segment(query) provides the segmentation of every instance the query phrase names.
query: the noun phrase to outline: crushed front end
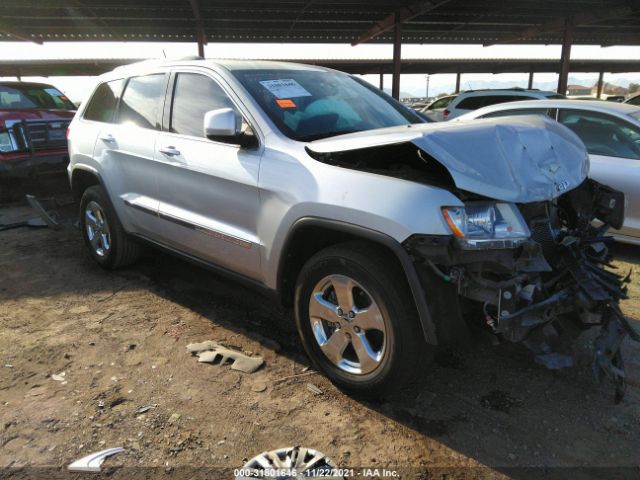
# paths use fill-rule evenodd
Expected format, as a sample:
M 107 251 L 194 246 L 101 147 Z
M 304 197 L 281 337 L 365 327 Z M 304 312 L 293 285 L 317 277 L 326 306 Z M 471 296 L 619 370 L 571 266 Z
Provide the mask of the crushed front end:
M 465 207 L 442 208 L 443 217 L 454 235 L 450 236 L 413 235 L 403 244 L 415 260 L 425 286 L 425 293 L 431 306 L 439 341 L 445 343 L 456 335 L 451 329 L 474 317 L 462 308 L 462 304 L 474 306 L 483 325 L 504 340 L 523 343 L 532 350 L 538 363 L 552 369 L 572 366 L 573 360 L 562 348 L 572 335 L 590 327 L 599 326 L 601 331 L 594 343 L 593 369 L 597 379 L 608 377 L 616 386 L 616 401 L 624 395 L 625 375 L 620 346 L 627 335 L 639 342 L 640 337 L 620 310 L 619 302 L 625 298 L 628 275 L 616 273 L 611 261 L 610 247 L 613 239 L 605 235 L 609 227 L 620 228 L 624 218 L 624 194 L 587 178 L 580 186 L 549 201 L 515 204 L 496 202 L 472 197 L 465 200 Z

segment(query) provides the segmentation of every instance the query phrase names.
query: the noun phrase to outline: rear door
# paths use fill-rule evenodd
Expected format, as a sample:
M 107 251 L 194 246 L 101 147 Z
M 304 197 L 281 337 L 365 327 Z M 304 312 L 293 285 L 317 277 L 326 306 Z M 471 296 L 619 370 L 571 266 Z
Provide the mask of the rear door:
M 116 110 L 124 82 L 121 78 L 98 85 L 82 112 L 81 117 L 74 119 L 70 127 L 73 134 L 69 136 L 69 151 L 72 164 L 82 164 L 95 168 L 94 155 L 94 150 L 98 136 L 105 125 L 113 123 Z
M 165 123 L 156 145 L 155 159 L 158 163 L 159 195 L 160 200 L 159 211 L 163 224 L 163 241 L 173 248 L 255 279 L 259 278 L 259 242 L 257 238 L 257 218 L 259 205 L 258 184 L 258 173 L 262 147 L 242 148 L 236 144 L 210 140 L 204 137 L 203 124 L 205 112 L 221 108 L 233 108 L 246 118 L 245 113 L 224 89 L 219 81 L 207 72 L 197 70 L 172 72 L 165 110 Z M 245 120 L 245 128 L 249 128 Z
M 154 151 L 159 132 L 164 98 L 168 75 L 162 72 L 128 78 L 120 99 L 114 119 L 114 123 L 104 124 L 99 133 L 94 152 L 95 157 L 99 160 L 108 192 L 120 219 L 127 231 L 144 235 L 150 238 L 156 238 L 156 233 L 160 226 L 158 215 L 158 188 L 154 157 Z
M 626 215 L 624 225 L 619 234 L 640 237 L 640 190 L 638 186 L 640 182 L 640 129 L 632 123 L 608 114 L 583 110 L 560 108 L 558 116 L 558 121 L 574 131 L 582 140 L 586 146 L 590 157 L 590 171 L 589 176 L 599 182 L 624 192 L 627 203 Z

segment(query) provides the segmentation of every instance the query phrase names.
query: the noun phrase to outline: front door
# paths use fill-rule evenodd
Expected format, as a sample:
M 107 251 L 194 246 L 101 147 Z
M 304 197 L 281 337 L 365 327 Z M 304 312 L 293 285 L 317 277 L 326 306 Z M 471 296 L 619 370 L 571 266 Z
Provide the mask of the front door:
M 156 143 L 155 157 L 158 165 L 159 213 L 163 226 L 164 242 L 174 248 L 233 271 L 255 279 L 259 278 L 260 264 L 259 240 L 257 236 L 257 216 L 259 207 L 258 176 L 261 147 L 242 148 L 238 145 L 210 140 L 204 137 L 203 121 L 206 111 L 229 107 L 239 110 L 217 81 L 203 73 L 185 71 L 172 74 L 165 112 L 167 122 Z

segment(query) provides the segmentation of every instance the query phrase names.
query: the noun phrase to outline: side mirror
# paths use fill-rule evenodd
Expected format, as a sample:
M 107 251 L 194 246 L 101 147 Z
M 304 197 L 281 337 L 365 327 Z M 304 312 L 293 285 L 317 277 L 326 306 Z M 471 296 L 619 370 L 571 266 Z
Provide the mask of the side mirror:
M 205 113 L 203 125 L 205 138 L 216 140 L 228 141 L 232 139 L 239 138 L 241 131 L 242 118 L 233 108 L 222 108 L 220 109 L 212 110 Z

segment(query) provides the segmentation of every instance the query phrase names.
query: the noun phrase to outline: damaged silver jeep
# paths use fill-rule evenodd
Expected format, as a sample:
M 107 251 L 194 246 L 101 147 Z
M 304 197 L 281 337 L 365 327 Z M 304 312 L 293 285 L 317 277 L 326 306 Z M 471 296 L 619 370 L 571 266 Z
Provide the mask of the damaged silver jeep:
M 104 268 L 116 268 L 134 262 L 144 241 L 274 293 L 293 309 L 303 346 L 318 368 L 339 386 L 364 394 L 382 394 L 418 376 L 434 347 L 457 342 L 473 324 L 504 340 L 523 343 L 533 351 L 536 361 L 552 369 L 572 366 L 568 343 L 584 328 L 599 327 L 592 366 L 597 377 L 608 377 L 615 385 L 618 400 L 624 392 L 624 367 L 619 348 L 625 337 L 639 338 L 619 308 L 628 278 L 615 272 L 611 264 L 609 226 L 619 229 L 624 217 L 624 195 L 587 178 L 589 167 L 584 145 L 568 128 L 540 116 L 483 120 L 465 124 L 424 124 L 412 111 L 355 77 L 319 67 L 265 62 L 214 62 L 200 61 L 147 62 L 118 69 L 102 77 L 92 97 L 82 107 L 69 128 L 70 181 L 80 203 L 81 228 L 90 254 Z

